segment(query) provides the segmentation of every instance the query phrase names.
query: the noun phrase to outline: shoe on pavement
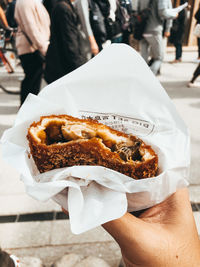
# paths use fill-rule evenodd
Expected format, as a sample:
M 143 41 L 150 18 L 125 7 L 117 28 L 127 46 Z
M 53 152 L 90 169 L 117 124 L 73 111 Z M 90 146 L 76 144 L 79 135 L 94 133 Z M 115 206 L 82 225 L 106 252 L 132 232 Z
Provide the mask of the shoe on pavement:
M 175 63 L 179 63 L 183 61 L 182 60 L 181 58 L 177 59 L 173 59 L 175 60 L 171 61 L 171 64 Z
M 200 88 L 200 84 L 193 83 L 189 82 L 187 85 L 187 87 L 192 88 Z

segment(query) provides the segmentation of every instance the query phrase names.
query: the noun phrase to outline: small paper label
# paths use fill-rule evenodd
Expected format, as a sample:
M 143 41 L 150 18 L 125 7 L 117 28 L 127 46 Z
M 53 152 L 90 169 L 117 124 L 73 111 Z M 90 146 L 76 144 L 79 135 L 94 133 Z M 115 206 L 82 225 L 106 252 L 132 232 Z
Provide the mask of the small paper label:
M 154 125 L 147 121 L 130 117 L 111 113 L 104 113 L 85 111 L 79 111 L 79 117 L 83 119 L 92 119 L 104 124 L 116 130 L 124 132 L 127 134 L 134 134 L 138 136 L 146 136 L 154 132 Z

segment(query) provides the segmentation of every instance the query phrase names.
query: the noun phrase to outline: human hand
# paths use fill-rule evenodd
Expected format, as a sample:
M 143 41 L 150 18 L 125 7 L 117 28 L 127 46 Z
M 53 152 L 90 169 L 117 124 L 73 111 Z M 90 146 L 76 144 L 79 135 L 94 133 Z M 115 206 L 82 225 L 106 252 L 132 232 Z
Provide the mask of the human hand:
M 94 37 L 95 36 L 89 36 L 89 38 L 91 50 L 92 55 L 94 55 L 94 56 L 98 54 L 99 52 L 99 48 Z
M 200 266 L 200 243 L 195 223 L 192 212 L 187 189 L 180 189 L 175 193 L 163 202 L 147 210 L 138 218 L 128 213 L 118 219 L 105 223 L 103 226 L 113 237 L 118 243 L 121 249 L 124 260 L 127 267 L 141 266 L 146 267 L 161 267 L 165 266 L 172 267 L 195 267 Z
M 170 36 L 170 32 L 164 32 L 164 37 L 168 37 L 167 38 Z

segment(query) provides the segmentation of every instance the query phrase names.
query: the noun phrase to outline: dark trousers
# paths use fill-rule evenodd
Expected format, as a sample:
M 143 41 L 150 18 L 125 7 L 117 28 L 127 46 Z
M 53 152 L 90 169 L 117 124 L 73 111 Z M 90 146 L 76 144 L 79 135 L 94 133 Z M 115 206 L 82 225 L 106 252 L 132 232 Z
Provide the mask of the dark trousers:
M 40 89 L 43 71 L 43 61 L 38 52 L 37 51 L 33 53 L 26 54 L 19 56 L 25 75 L 24 79 L 21 84 L 21 90 L 20 94 L 21 106 L 29 93 L 35 94 L 36 95 L 38 94 Z
M 175 44 L 176 52 L 176 60 L 181 59 L 182 55 L 182 44 L 181 43 L 177 43 Z
M 192 84 L 200 74 L 200 63 L 195 70 L 193 74 L 193 76 L 191 82 Z
M 198 56 L 200 59 L 200 38 L 197 38 L 198 48 Z
M 130 32 L 128 30 L 124 30 L 126 31 L 123 31 L 122 43 L 128 44 L 129 46 L 129 40 Z

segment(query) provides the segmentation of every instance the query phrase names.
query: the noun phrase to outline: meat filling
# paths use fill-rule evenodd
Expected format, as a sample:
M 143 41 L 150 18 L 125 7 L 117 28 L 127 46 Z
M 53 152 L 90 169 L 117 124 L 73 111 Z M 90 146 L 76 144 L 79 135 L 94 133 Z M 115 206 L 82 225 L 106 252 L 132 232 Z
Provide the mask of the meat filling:
M 113 152 L 118 153 L 121 159 L 126 162 L 131 160 L 136 161 L 142 161 L 142 156 L 140 150 L 141 143 L 139 139 L 133 140 L 122 137 L 114 137 L 109 133 L 101 130 L 97 131 L 86 125 L 78 124 L 67 124 L 60 122 L 61 123 L 56 122 L 52 122 L 46 125 L 44 130 L 40 130 L 37 135 L 40 139 L 42 143 L 49 145 L 83 139 L 100 138 L 105 146 L 109 148 Z
M 117 152 L 120 156 L 122 160 L 127 161 L 134 160 L 134 161 L 138 160 L 140 161 L 142 157 L 139 150 L 140 148 L 141 143 L 140 141 L 136 141 L 132 146 L 128 146 L 124 143 L 117 144 L 116 147 L 115 152 Z

